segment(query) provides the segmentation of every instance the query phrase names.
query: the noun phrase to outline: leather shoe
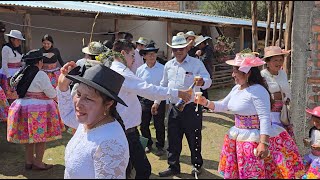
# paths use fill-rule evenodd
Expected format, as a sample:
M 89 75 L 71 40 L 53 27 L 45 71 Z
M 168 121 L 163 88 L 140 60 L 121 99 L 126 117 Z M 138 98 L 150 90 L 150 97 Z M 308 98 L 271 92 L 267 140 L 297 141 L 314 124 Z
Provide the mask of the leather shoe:
M 166 177 L 176 175 L 181 173 L 179 171 L 175 171 L 170 168 L 167 169 L 161 172 L 159 172 L 159 176 L 162 177 Z
M 164 149 L 163 151 L 163 148 L 158 148 L 156 152 L 155 151 L 155 155 L 160 156 L 164 155 L 166 153 Z

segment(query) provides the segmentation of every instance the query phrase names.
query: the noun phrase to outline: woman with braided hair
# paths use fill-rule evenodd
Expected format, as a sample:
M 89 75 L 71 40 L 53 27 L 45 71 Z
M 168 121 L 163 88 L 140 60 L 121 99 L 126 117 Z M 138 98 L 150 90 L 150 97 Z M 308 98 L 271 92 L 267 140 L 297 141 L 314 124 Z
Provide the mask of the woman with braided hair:
M 91 179 L 95 178 L 112 179 L 126 179 L 126 170 L 129 160 L 129 145 L 125 134 L 123 122 L 116 109 L 117 103 L 127 106 L 124 102 L 118 95 L 124 81 L 124 77 L 104 65 L 99 64 L 89 68 L 84 73 L 82 77 L 79 74 L 75 62 L 67 62 L 61 69 L 61 75 L 59 76 L 57 89 L 58 99 L 58 105 L 61 117 L 65 124 L 70 127 L 77 130 L 66 147 L 65 154 L 65 173 L 64 178 L 82 178 Z M 79 83 L 74 96 L 71 95 L 69 86 L 72 80 L 75 83 Z
M 9 142 L 26 145 L 26 158 L 25 167 L 26 169 L 45 170 L 52 168 L 54 166 L 43 163 L 42 161 L 45 149 L 46 143 L 47 142 L 63 138 L 62 137 L 62 131 L 64 130 L 64 126 L 60 119 L 58 114 L 57 105 L 53 99 L 56 98 L 56 91 L 51 84 L 48 75 L 43 71 L 41 69 L 43 65 L 43 54 L 38 50 L 32 50 L 25 55 L 22 59 L 25 62 L 26 66 L 11 77 L 10 85 L 15 88 L 19 98 L 12 103 L 9 109 L 7 125 L 7 139 Z

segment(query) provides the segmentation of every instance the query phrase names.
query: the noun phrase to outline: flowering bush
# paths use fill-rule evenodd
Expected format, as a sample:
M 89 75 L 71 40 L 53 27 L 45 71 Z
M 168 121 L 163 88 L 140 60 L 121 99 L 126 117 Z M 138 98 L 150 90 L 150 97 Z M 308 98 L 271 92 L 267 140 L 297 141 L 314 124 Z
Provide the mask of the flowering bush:
M 228 55 L 233 55 L 235 43 L 231 41 L 230 37 L 222 36 L 218 36 L 216 39 L 216 44 L 214 46 L 214 54 L 216 59 L 217 57 L 218 61 L 224 61 L 227 57 L 228 59 Z

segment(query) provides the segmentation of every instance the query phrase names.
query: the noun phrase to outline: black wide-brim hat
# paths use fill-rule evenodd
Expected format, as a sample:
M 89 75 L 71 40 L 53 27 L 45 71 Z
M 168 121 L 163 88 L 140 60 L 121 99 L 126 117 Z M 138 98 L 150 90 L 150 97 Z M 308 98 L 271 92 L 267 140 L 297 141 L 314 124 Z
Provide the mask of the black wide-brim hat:
M 127 107 L 128 107 L 124 101 L 120 98 L 118 96 L 120 90 L 125 79 L 123 76 L 107 67 L 103 65 L 99 64 L 87 69 L 82 77 L 78 75 L 72 75 L 69 73 L 66 77 L 71 80 L 75 83 L 83 83 L 97 90 L 106 95 L 112 99 L 118 102 Z
M 155 48 L 154 43 L 151 43 L 149 44 L 143 49 L 139 51 L 139 54 L 142 56 L 148 52 L 153 52 L 157 53 L 159 49 L 160 48 Z

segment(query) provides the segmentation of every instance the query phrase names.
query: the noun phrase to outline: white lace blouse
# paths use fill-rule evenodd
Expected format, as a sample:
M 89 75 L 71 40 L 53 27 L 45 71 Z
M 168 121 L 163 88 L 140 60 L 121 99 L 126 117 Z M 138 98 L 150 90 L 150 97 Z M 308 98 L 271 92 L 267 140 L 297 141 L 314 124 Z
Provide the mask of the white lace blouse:
M 120 124 L 116 121 L 102 125 L 93 129 L 85 131 L 83 124 L 79 124 L 76 119 L 74 107 L 70 91 L 62 92 L 57 88 L 58 105 L 61 117 L 65 124 L 73 128 L 77 128 L 76 132 L 67 145 L 65 152 L 65 170 L 64 179 L 126 179 L 126 170 L 129 160 L 129 146 L 124 132 Z

